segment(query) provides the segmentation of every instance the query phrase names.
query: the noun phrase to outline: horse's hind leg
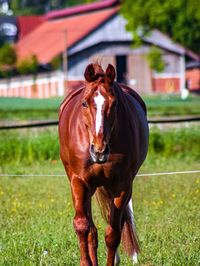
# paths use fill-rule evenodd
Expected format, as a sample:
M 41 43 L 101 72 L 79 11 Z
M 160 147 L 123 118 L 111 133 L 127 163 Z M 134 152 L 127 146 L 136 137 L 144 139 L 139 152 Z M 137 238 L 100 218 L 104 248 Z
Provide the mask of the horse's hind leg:
M 95 256 L 93 251 L 92 255 L 93 253 L 92 258 L 90 258 L 91 248 L 91 242 L 89 243 L 91 240 L 91 238 L 94 239 L 95 231 L 91 229 L 91 224 L 93 224 L 91 220 L 90 210 L 91 208 L 91 196 L 90 192 L 86 186 L 84 184 L 78 177 L 75 176 L 71 178 L 71 187 L 73 198 L 75 210 L 74 225 L 75 230 L 79 240 L 80 252 L 80 266 L 96 266 L 97 264 L 97 257 L 95 262 Z M 98 245 L 94 245 L 93 248 L 96 249 Z
M 121 238 L 121 233 L 123 221 L 122 220 L 123 218 L 123 214 L 131 194 L 132 193 L 128 191 L 128 188 L 120 193 L 119 197 L 116 197 L 112 199 L 111 206 L 110 219 L 110 223 L 106 231 L 106 236 L 105 238 L 108 251 L 107 260 L 107 266 L 114 266 L 115 264 L 115 258 L 118 246 L 119 246 Z
M 120 257 L 117 249 L 115 256 L 114 265 L 116 266 L 120 265 Z

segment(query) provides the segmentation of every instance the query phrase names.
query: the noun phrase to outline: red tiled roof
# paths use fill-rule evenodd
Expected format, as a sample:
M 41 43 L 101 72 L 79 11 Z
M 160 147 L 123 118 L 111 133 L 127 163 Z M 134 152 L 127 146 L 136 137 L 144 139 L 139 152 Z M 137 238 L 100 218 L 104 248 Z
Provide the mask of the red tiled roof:
M 18 18 L 17 16 L 17 21 L 19 29 L 19 35 L 18 37 L 20 41 L 23 38 L 32 31 L 46 20 L 47 19 L 43 16 L 19 16 Z
M 47 19 L 54 19 L 58 18 L 71 16 L 77 14 L 81 14 L 86 12 L 90 12 L 107 8 L 117 5 L 120 2 L 117 0 L 100 0 L 102 1 L 92 3 L 79 5 L 68 8 L 48 12 L 46 16 Z
M 43 64 L 48 63 L 55 57 L 60 54 L 61 54 L 65 47 L 65 41 L 68 48 L 84 37 L 96 28 L 113 15 L 118 11 L 118 7 L 112 7 L 114 8 L 107 9 L 86 14 L 78 15 L 63 19 L 48 21 L 46 21 L 34 30 L 24 38 L 16 44 L 16 47 L 19 59 L 23 59 L 32 55 L 36 55 L 39 62 Z

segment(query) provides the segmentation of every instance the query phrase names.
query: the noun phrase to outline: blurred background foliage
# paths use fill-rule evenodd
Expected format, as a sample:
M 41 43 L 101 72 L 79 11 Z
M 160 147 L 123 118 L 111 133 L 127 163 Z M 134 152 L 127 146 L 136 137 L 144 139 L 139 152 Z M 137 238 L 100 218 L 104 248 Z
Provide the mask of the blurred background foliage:
M 126 0 L 122 2 L 122 6 L 121 11 L 124 16 L 128 21 L 127 26 L 128 31 L 132 32 L 134 40 L 138 40 L 142 37 L 150 33 L 150 31 L 156 28 L 163 32 L 168 34 L 175 41 L 180 43 L 186 47 L 200 54 L 200 45 L 196 45 L 200 42 L 200 4 L 199 0 L 147 0 L 149 1 L 143 0 Z
M 59 9 L 70 6 L 77 5 L 84 3 L 94 2 L 94 0 L 11 0 L 10 3 L 11 8 L 14 12 L 14 15 L 22 15 L 41 14 L 47 12 L 50 10 L 55 9 Z

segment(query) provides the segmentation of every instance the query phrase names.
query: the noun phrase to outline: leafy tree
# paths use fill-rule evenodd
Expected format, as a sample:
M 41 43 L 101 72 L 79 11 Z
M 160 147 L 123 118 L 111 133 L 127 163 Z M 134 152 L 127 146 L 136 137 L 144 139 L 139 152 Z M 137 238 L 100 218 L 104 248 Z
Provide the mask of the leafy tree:
M 165 67 L 165 63 L 162 57 L 162 53 L 160 49 L 158 47 L 154 46 L 152 46 L 148 54 L 146 55 L 147 61 L 151 69 L 157 71 L 157 72 L 161 72 L 163 71 Z
M 36 74 L 38 67 L 38 61 L 36 56 L 35 55 L 31 55 L 33 56 L 20 60 L 21 61 L 17 62 L 17 70 L 20 74 L 24 75 L 22 74 Z
M 58 57 L 53 58 L 51 62 L 50 63 L 53 70 L 56 70 L 60 68 L 61 64 L 62 61 L 60 56 L 56 56 Z
M 186 47 L 189 48 L 198 53 L 200 53 L 200 5 L 199 0 L 147 0 L 124 0 L 122 4 L 121 12 L 127 20 L 127 30 L 133 33 L 134 39 L 138 40 L 141 38 L 141 34 L 144 35 L 148 34 L 150 31 L 156 28 L 172 37 L 173 40 L 180 43 Z
M 59 9 L 64 8 L 70 6 L 81 4 L 85 3 L 94 2 L 94 0 L 22 0 L 24 1 L 18 0 L 11 0 L 10 2 L 11 8 L 14 12 L 15 15 L 20 15 L 39 14 L 44 13 L 52 9 Z
M 0 49 L 0 66 L 11 67 L 13 67 L 15 65 L 17 58 L 16 52 L 14 48 L 14 47 L 9 44 L 4 44 Z
M 16 52 L 14 48 L 14 47 L 9 44 L 4 44 L 0 49 L 0 77 L 8 77 L 12 75 L 12 72 L 15 66 L 15 65 L 17 58 Z
M 10 6 L 12 10 L 16 10 L 20 9 L 20 0 L 12 0 L 10 4 Z

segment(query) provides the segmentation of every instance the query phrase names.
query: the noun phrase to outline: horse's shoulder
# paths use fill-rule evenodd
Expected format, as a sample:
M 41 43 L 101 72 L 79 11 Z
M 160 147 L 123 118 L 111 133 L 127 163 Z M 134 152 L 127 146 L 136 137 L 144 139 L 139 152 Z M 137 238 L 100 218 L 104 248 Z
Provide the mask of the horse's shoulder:
M 68 104 L 79 95 L 80 95 L 84 87 L 78 87 L 80 88 L 73 89 L 65 98 L 60 105 L 59 112 L 59 117 L 60 117 L 63 111 Z
M 123 84 L 119 84 L 123 92 L 127 94 L 127 93 L 132 96 L 132 97 L 138 101 L 145 113 L 146 114 L 147 114 L 147 110 L 145 102 L 143 100 L 139 94 L 131 88 Z

